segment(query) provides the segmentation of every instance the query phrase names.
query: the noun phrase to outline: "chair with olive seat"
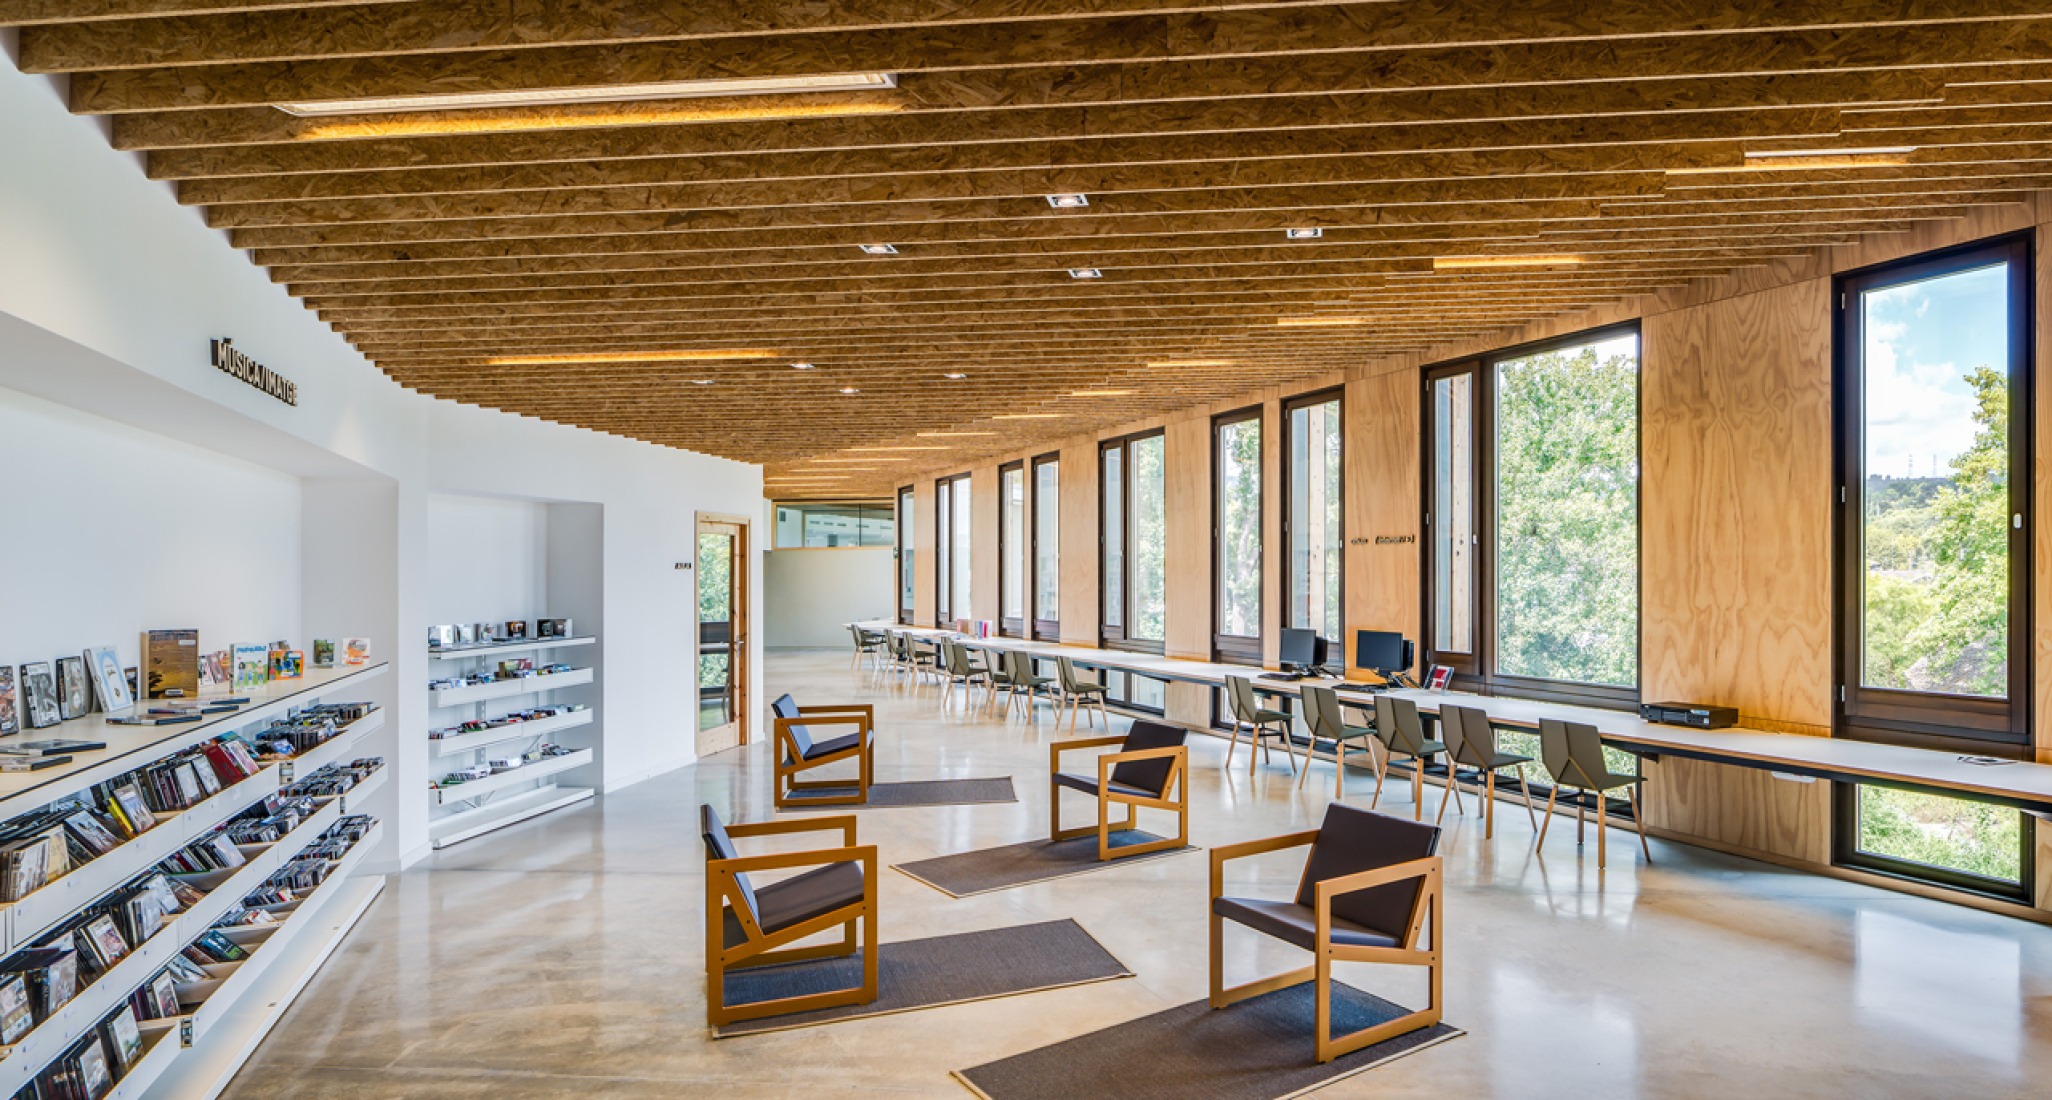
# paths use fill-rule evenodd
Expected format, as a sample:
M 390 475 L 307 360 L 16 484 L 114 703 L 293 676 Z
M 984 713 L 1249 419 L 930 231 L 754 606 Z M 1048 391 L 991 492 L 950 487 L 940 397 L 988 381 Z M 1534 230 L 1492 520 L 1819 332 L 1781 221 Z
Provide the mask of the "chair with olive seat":
M 1004 703 L 1007 717 L 1015 699 L 1023 697 L 1026 718 L 1034 719 L 1033 705 L 1036 695 L 1045 695 L 1052 707 L 1059 709 L 1058 686 L 1055 678 L 1035 674 L 1031 656 L 1019 650 L 1007 649 L 1000 653 L 1000 683 L 1005 689 Z
M 1403 756 L 1412 758 L 1414 820 L 1422 821 L 1423 774 L 1428 758 L 1446 751 L 1446 746 L 1441 741 L 1425 739 L 1421 715 L 1414 700 L 1386 695 L 1375 696 L 1376 733 L 1389 757 Z M 1371 809 L 1379 800 L 1379 788 L 1375 799 L 1371 801 Z
M 715 1027 L 744 1020 L 831 1007 L 872 1003 L 878 997 L 877 850 L 874 845 L 857 846 L 857 818 L 844 816 L 726 826 L 710 806 L 701 805 L 701 832 L 707 849 L 705 909 L 706 992 L 709 1023 Z M 726 972 L 781 963 L 854 955 L 862 956 L 862 982 L 847 988 L 734 1006 L 726 1004 Z M 732 838 L 837 830 L 843 833 L 842 847 L 742 857 Z M 805 947 L 791 944 L 840 926 L 844 933 L 841 942 Z M 755 886 L 750 873 L 811 869 L 767 885 Z M 858 944 L 857 923 L 864 931 Z
M 1057 662 L 1059 685 L 1063 700 L 1069 711 L 1069 733 L 1074 734 L 1077 712 L 1094 705 L 1097 714 L 1090 719 L 1094 727 L 1097 716 L 1103 716 L 1106 730 L 1111 728 L 1104 702 L 1109 688 L 1104 682 L 1083 676 L 1069 657 L 1058 657 Z
M 1051 842 L 1097 834 L 1099 861 L 1105 861 L 1186 846 L 1188 842 L 1187 732 L 1183 728 L 1137 719 L 1125 736 L 1059 740 L 1050 745 Z M 1177 835 L 1113 848 L 1111 833 L 1137 829 L 1138 810 L 1142 808 L 1169 810 L 1178 814 Z M 1065 788 L 1093 796 L 1098 814 L 1094 825 L 1065 829 L 1061 826 L 1061 792 Z M 1117 750 L 1096 756 L 1094 774 L 1065 773 L 1060 769 L 1063 752 L 1117 746 Z M 1110 815 L 1113 804 L 1126 806 L 1125 821 L 1112 823 Z
M 874 667 L 882 658 L 887 636 L 880 632 L 867 630 L 856 624 L 849 624 L 854 646 L 851 668 L 859 668 L 865 656 L 870 659 Z
M 1593 725 L 1543 718 L 1540 723 L 1541 760 L 1553 781 L 1553 790 L 1549 797 L 1547 821 L 1541 824 L 1538 841 L 1541 850 L 1559 793 L 1565 787 L 1596 796 L 1599 868 L 1606 867 L 1607 791 L 1625 788 L 1646 858 L 1650 863 L 1650 847 L 1645 836 L 1643 816 L 1637 794 L 1640 777 L 1609 772 L 1599 732 Z M 1576 797 L 1578 847 L 1582 845 L 1586 817 L 1581 798 Z
M 1256 772 L 1255 751 L 1259 749 L 1263 762 L 1271 758 L 1265 740 L 1272 738 L 1281 742 L 1288 754 L 1292 771 L 1297 770 L 1293 739 L 1290 735 L 1290 715 L 1285 712 L 1260 707 L 1250 677 L 1227 675 L 1225 680 L 1232 717 L 1232 739 L 1224 766 L 1229 769 L 1243 729 L 1249 730 L 1250 756 L 1250 779 Z
M 943 640 L 939 643 L 942 662 L 941 669 L 944 678 L 942 706 L 945 710 L 953 694 L 954 685 L 961 685 L 965 712 L 970 705 L 972 688 L 981 684 L 987 694 L 993 690 L 993 678 L 990 671 L 972 659 L 969 647 L 958 642 Z
M 856 704 L 800 707 L 788 693 L 773 701 L 773 804 L 779 809 L 794 805 L 837 805 L 865 803 L 873 781 L 874 763 L 874 708 L 868 704 Z M 847 780 L 801 781 L 798 777 L 806 771 L 849 760 L 857 761 L 853 794 L 799 796 L 804 791 L 846 790 L 851 784 Z M 818 727 L 852 727 L 854 731 L 822 741 L 813 739 Z
M 1531 757 L 1502 752 L 1497 746 L 1496 731 L 1486 712 L 1478 708 L 1443 704 L 1439 712 L 1441 733 L 1448 750 L 1448 786 L 1459 805 L 1458 769 L 1464 766 L 1477 769 L 1476 781 L 1485 821 L 1485 839 L 1493 838 L 1493 816 L 1497 771 L 1507 767 L 1516 767 L 1523 799 L 1535 829 L 1537 824 L 1524 765 L 1533 761 Z M 1437 819 L 1443 821 L 1447 801 L 1443 799 Z
M 1336 770 L 1335 799 L 1344 798 L 1345 755 L 1351 745 L 1356 752 L 1367 751 L 1368 765 L 1375 774 L 1378 795 L 1385 776 L 1383 762 L 1374 749 L 1378 742 L 1373 727 L 1346 725 L 1341 703 L 1334 688 L 1306 684 L 1302 689 L 1306 722 L 1312 736 L 1314 749 L 1319 740 L 1333 742 Z M 1302 789 L 1310 771 L 1308 749 L 1306 764 L 1300 775 L 1298 787 Z
M 1442 1015 L 1443 869 L 1437 850 L 1440 829 L 1332 802 L 1319 829 L 1212 848 L 1210 883 L 1210 1006 L 1216 1009 L 1284 988 L 1315 982 L 1315 1057 L 1319 1063 L 1439 1023 Z M 1427 1007 L 1343 1036 L 1332 1036 L 1332 966 L 1336 961 L 1398 964 L 1427 967 L 1429 986 Z M 1230 921 L 1314 953 L 1312 966 L 1228 988 L 1224 984 L 1223 922 Z M 1230 860 L 1305 845 L 1311 846 L 1296 896 L 1289 901 L 1224 896 L 1224 864 Z

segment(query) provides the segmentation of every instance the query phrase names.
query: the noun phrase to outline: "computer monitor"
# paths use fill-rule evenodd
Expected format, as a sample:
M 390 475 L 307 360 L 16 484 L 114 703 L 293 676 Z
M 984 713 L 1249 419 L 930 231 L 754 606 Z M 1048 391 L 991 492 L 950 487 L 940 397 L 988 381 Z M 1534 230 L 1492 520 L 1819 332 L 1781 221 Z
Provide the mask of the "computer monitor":
M 1360 630 L 1356 632 L 1355 663 L 1357 667 L 1390 676 L 1407 671 L 1414 661 L 1414 647 L 1412 642 L 1396 632 Z
M 1279 660 L 1283 665 L 1298 668 L 1308 668 L 1321 663 L 1316 652 L 1320 639 L 1317 632 L 1307 629 L 1285 628 L 1281 633 Z

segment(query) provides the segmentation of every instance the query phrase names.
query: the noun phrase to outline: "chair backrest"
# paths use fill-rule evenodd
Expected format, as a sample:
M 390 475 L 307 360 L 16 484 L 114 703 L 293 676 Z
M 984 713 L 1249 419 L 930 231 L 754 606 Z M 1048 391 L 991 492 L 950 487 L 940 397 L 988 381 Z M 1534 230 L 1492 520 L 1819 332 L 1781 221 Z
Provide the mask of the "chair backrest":
M 800 717 L 800 710 L 793 697 L 786 693 L 773 702 L 771 708 L 774 715 L 779 718 L 794 719 Z M 800 757 L 809 752 L 813 744 L 807 727 L 794 723 L 787 726 L 789 733 Z
M 1005 678 L 1012 685 L 1022 687 L 1026 686 L 1031 676 L 1031 666 L 1026 654 L 1020 650 L 1008 649 L 1001 651 Z
M 865 635 L 862 629 L 858 626 L 851 623 L 849 627 L 855 648 L 859 651 L 863 649 L 865 645 Z
M 1440 725 L 1453 762 L 1479 767 L 1487 767 L 1497 754 L 1495 729 L 1490 723 L 1487 713 L 1479 708 L 1444 704 L 1440 709 Z
M 1336 692 L 1333 688 L 1308 684 L 1302 690 L 1306 723 L 1314 737 L 1338 742 L 1344 735 L 1342 710 Z
M 738 858 L 739 854 L 718 814 L 708 804 L 701 804 L 701 829 L 709 860 L 726 860 Z M 760 926 L 759 910 L 753 886 L 745 873 L 737 873 L 733 878 L 752 919 Z
M 1318 882 L 1435 855 L 1441 832 L 1436 826 L 1387 816 L 1334 801 L 1330 802 L 1308 858 L 1297 897 L 1298 905 L 1315 905 Z M 1370 888 L 1337 896 L 1332 905 L 1333 915 L 1405 942 L 1422 884 L 1415 879 Z
M 1415 701 L 1386 695 L 1376 695 L 1375 700 L 1377 737 L 1395 751 L 1414 756 L 1421 754 L 1424 741 L 1422 722 Z
M 1251 680 L 1245 676 L 1227 675 L 1225 679 L 1228 690 L 1229 701 L 1236 721 L 1256 725 L 1258 709 Z
M 1166 793 L 1175 763 L 1169 756 L 1145 760 L 1122 762 L 1114 765 L 1111 775 L 1112 781 L 1146 791 L 1158 797 Z M 1121 746 L 1121 751 L 1140 751 L 1181 746 L 1186 743 L 1187 731 L 1180 727 L 1144 720 L 1135 720 Z
M 1540 725 L 1540 737 L 1542 762 L 1557 784 L 1586 789 L 1597 788 L 1597 778 L 1609 772 L 1603 756 L 1600 734 L 1593 725 L 1542 718 Z
M 908 645 L 906 635 L 901 632 L 893 632 L 887 636 L 887 645 L 895 657 L 901 660 L 906 658 Z
M 1068 657 L 1057 657 L 1057 666 L 1061 686 L 1064 692 L 1073 694 L 1082 688 L 1085 682 L 1077 670 L 1072 659 Z

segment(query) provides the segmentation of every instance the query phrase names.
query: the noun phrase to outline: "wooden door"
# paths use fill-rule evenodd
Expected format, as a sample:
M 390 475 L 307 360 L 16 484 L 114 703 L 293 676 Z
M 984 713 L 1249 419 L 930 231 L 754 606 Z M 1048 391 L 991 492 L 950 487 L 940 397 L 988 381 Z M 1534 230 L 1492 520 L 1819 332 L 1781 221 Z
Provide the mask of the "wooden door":
M 749 554 L 747 524 L 702 518 L 697 525 L 696 551 L 698 655 L 697 681 L 698 695 L 697 752 L 701 757 L 743 745 L 748 741 L 748 595 L 747 586 Z

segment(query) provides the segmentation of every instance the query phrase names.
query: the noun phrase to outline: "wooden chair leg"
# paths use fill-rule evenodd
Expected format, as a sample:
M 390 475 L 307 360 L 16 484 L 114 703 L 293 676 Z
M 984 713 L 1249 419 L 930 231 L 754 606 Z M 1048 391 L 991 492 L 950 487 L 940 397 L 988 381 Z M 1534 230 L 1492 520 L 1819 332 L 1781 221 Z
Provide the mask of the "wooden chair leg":
M 1414 820 L 1422 822 L 1422 805 L 1423 771 L 1424 763 L 1423 758 L 1413 756 L 1413 780 Z
M 1606 867 L 1607 853 L 1607 795 L 1602 791 L 1597 791 L 1596 795 L 1597 801 L 1597 824 L 1599 859 L 1599 869 Z
M 1636 785 L 1628 790 L 1628 794 L 1639 836 L 1646 861 L 1650 864 L 1650 848 L 1645 831 L 1643 807 L 1639 795 L 1639 790 Z
M 1482 810 L 1485 821 L 1485 840 L 1493 839 L 1493 816 L 1495 801 L 1495 782 L 1496 774 L 1493 769 L 1486 771 L 1483 781 L 1483 794 L 1484 802 Z
M 1102 719 L 1104 730 L 1109 734 L 1110 728 L 1110 721 L 1104 695 L 1100 692 L 1096 697 L 1097 716 Z
M 1529 781 L 1524 764 L 1518 764 L 1517 768 L 1521 789 L 1521 794 L 1528 812 L 1528 818 L 1536 829 L 1538 823 L 1529 786 Z
M 1442 824 L 1448 803 L 1458 801 L 1457 769 L 1450 764 L 1440 806 L 1435 818 L 1435 826 Z
M 1543 849 L 1544 840 L 1552 819 L 1560 788 L 1557 782 L 1551 789 L 1549 797 L 1547 812 L 1539 827 L 1537 846 Z
M 1335 801 L 1343 800 L 1344 794 L 1345 756 L 1346 746 L 1344 741 L 1336 741 L 1335 746 L 1335 760 L 1336 766 L 1335 789 Z
M 1240 724 L 1236 719 L 1231 726 L 1231 738 L 1227 757 L 1224 764 L 1224 768 L 1229 770 L 1231 763 L 1239 742 Z
M 1279 736 L 1285 748 L 1293 772 L 1299 772 L 1297 758 L 1294 749 L 1294 742 L 1287 719 L 1283 721 L 1279 731 Z M 1303 771 L 1307 773 L 1310 754 L 1308 747 L 1305 754 Z
M 1380 796 L 1383 791 L 1389 757 L 1386 745 L 1379 754 L 1371 745 L 1371 761 L 1374 765 L 1376 784 L 1370 807 L 1371 811 L 1375 809 L 1379 801 Z

